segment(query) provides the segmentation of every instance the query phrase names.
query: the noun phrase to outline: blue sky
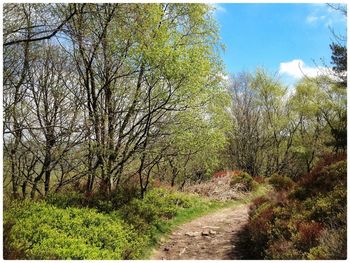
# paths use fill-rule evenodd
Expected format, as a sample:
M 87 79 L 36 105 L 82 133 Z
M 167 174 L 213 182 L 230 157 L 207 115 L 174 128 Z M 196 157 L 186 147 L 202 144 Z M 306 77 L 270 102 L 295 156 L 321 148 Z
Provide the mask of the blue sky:
M 253 71 L 259 66 L 266 68 L 270 74 L 279 74 L 280 78 L 288 85 L 293 84 L 302 74 L 299 68 L 313 76 L 317 71 L 315 62 L 322 67 L 321 58 L 329 64 L 331 53 L 329 45 L 332 41 L 332 35 L 330 27 L 336 32 L 344 35 L 346 31 L 346 19 L 342 14 L 332 9 L 325 4 L 213 4 L 216 8 L 215 15 L 220 27 L 221 38 L 226 47 L 223 57 L 228 73 L 237 73 L 243 71 Z

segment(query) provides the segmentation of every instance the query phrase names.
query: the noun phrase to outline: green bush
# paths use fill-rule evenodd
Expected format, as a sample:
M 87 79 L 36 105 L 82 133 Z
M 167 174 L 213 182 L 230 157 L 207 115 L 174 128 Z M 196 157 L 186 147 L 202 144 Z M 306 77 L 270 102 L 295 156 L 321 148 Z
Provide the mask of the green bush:
M 143 200 L 136 198 L 130 199 L 132 193 L 125 199 L 127 203 L 117 209 L 112 195 L 111 200 L 100 200 L 97 195 L 89 195 L 62 193 L 53 194 L 48 197 L 47 202 L 18 201 L 10 202 L 4 213 L 4 256 L 8 259 L 139 259 L 145 256 L 151 245 L 155 244 L 160 234 L 169 230 L 177 219 L 181 221 L 199 212 L 204 212 L 216 206 L 218 203 L 206 201 L 195 196 L 165 189 L 152 189 L 147 192 Z M 88 207 L 93 205 L 93 209 Z
M 346 225 L 346 199 L 347 193 L 345 187 L 339 185 L 334 188 L 334 190 L 324 195 L 319 195 L 315 198 L 311 199 L 313 204 L 311 209 L 310 218 L 314 220 L 332 225 L 339 226 Z
M 81 209 L 73 208 L 61 209 L 45 203 L 45 202 L 34 203 L 26 202 L 21 203 L 15 202 L 4 214 L 4 223 L 13 222 L 13 225 L 7 237 L 8 241 L 5 245 L 10 247 L 14 250 L 19 250 L 24 251 L 24 259 L 118 259 L 137 258 L 140 256 L 141 250 L 146 244 L 146 240 L 135 232 L 132 228 L 116 216 L 111 216 L 97 213 L 94 209 Z
M 273 174 L 269 179 L 269 183 L 273 186 L 275 190 L 280 191 L 288 190 L 288 189 L 292 188 L 294 184 L 293 180 L 286 176 L 282 176 L 277 174 Z
M 238 187 L 239 190 L 247 191 L 251 191 L 255 189 L 257 187 L 257 183 L 253 178 L 252 176 L 245 172 L 241 172 L 240 174 L 236 175 L 234 175 L 231 177 L 230 184 L 231 187 Z
M 59 208 L 76 207 L 83 207 L 87 206 L 87 203 L 84 197 L 84 194 L 76 192 L 61 192 L 57 193 L 52 193 L 48 195 L 45 200 L 47 204 L 51 204 Z
M 139 196 L 139 191 L 135 188 L 128 186 L 124 186 L 112 192 L 111 196 L 107 199 L 104 194 L 98 193 L 81 193 L 72 191 L 66 192 L 50 193 L 45 199 L 46 203 L 48 203 L 60 208 L 73 207 L 81 208 L 85 207 L 94 208 L 99 212 L 110 213 L 118 209 L 132 200 Z
M 119 212 L 122 218 L 127 222 L 131 224 L 139 231 L 144 232 L 151 231 L 155 228 L 160 230 L 164 221 L 173 218 L 177 213 L 179 209 L 189 208 L 195 205 L 194 200 L 187 195 L 176 192 L 172 192 L 168 190 L 160 189 L 153 189 L 146 193 L 146 195 L 143 200 L 139 199 L 134 199 L 122 208 L 121 208 Z

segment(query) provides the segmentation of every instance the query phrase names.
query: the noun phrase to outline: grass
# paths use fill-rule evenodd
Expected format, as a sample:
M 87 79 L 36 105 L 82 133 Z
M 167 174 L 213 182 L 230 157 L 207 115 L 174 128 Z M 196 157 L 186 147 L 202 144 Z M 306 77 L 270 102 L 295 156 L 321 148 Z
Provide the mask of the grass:
M 166 241 L 173 230 L 179 226 L 200 217 L 220 210 L 226 208 L 231 207 L 233 208 L 243 204 L 247 204 L 257 197 L 265 195 L 271 189 L 270 185 L 262 184 L 257 187 L 257 189 L 250 193 L 245 197 L 241 199 L 237 200 L 221 201 L 213 201 L 208 199 L 198 198 L 198 206 L 190 208 L 180 210 L 175 217 L 164 223 L 161 229 L 158 229 L 154 236 L 153 242 L 147 247 L 144 253 L 144 257 L 148 259 L 150 258 L 154 250 L 160 245 L 160 241 Z

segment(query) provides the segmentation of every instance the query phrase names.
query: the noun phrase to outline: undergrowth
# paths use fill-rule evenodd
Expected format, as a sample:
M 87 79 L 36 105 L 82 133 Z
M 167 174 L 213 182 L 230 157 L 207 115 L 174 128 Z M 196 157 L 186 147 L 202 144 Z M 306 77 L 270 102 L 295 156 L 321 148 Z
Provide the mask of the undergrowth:
M 4 259 L 135 259 L 148 258 L 160 239 L 168 234 L 177 226 L 198 217 L 225 207 L 238 205 L 249 202 L 252 198 L 266 193 L 266 188 L 262 186 L 255 191 L 246 195 L 245 199 L 225 202 L 213 201 L 194 195 L 171 190 L 158 188 L 150 190 L 143 200 L 134 197 L 127 203 L 115 209 L 112 201 L 96 201 L 89 199 L 80 194 L 59 194 L 50 196 L 46 201 L 13 201 L 6 208 L 4 212 Z M 96 208 L 91 208 L 93 203 Z
M 270 179 L 275 191 L 261 198 L 255 199 L 251 207 L 250 219 L 243 236 L 246 240 L 241 242 L 241 247 L 249 247 L 245 259 L 345 259 L 347 254 L 346 243 L 346 205 L 347 194 L 346 189 L 346 156 L 335 156 L 321 161 L 311 172 L 305 175 L 295 182 L 285 177 L 275 176 Z

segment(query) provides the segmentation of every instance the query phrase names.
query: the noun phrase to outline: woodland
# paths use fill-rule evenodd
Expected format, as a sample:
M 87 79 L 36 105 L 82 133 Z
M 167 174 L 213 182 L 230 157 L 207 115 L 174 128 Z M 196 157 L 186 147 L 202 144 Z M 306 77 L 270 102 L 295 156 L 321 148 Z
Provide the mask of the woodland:
M 213 14 L 213 6 L 206 4 L 162 4 L 90 3 L 60 4 L 8 3 L 3 5 L 3 258 L 8 259 L 148 259 L 163 239 L 179 225 L 214 211 L 244 203 L 249 204 L 249 218 L 242 231 L 238 246 L 242 248 L 241 257 L 247 259 L 345 259 L 347 254 L 346 239 L 347 161 L 347 38 L 335 33 L 329 47 L 332 53 L 331 62 L 318 77 L 303 77 L 292 89 L 262 68 L 233 75 L 227 74 L 220 54 L 224 48 L 220 40 L 218 25 Z M 228 188 L 238 194 L 225 200 L 208 196 L 209 191 L 197 190 L 213 182 L 213 174 L 227 170 Z M 333 7 L 346 16 L 346 8 Z

